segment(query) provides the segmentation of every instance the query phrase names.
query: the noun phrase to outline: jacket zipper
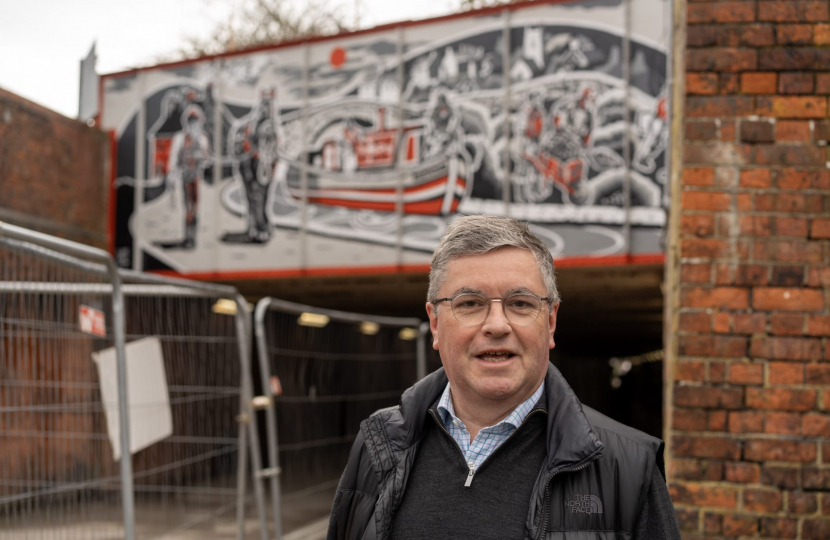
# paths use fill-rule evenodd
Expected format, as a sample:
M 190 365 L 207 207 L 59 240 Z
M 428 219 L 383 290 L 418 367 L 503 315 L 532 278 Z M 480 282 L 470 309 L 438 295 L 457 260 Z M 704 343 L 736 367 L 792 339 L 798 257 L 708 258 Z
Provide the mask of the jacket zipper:
M 543 500 L 543 506 L 542 510 L 543 514 L 542 525 L 539 530 L 540 531 L 536 538 L 540 540 L 543 538 L 548 525 L 549 518 L 550 494 L 550 485 L 554 477 L 561 473 L 565 473 L 576 472 L 586 468 L 602 454 L 596 452 L 588 457 L 585 462 L 572 468 L 566 469 L 561 469 L 555 472 L 547 479 L 545 487 L 545 494 Z
M 491 459 L 493 455 L 501 449 L 518 431 L 526 422 L 529 417 L 535 413 L 540 412 L 547 412 L 543 409 L 533 409 L 528 413 L 520 424 L 512 434 L 481 463 L 478 468 L 475 465 L 473 461 L 466 462 L 466 457 L 456 442 L 456 446 L 464 459 L 468 468 L 468 474 L 465 480 L 464 487 L 470 487 L 476 472 L 478 470 Z M 440 420 L 432 409 L 428 410 L 440 428 L 455 442 L 455 440 Z

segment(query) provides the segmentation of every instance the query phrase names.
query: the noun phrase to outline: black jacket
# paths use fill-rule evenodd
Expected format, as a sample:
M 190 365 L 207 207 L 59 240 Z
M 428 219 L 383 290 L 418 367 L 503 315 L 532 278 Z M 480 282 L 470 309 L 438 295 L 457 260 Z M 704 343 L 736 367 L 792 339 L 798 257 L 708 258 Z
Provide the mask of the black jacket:
M 660 440 L 618 423 L 581 404 L 556 368 L 550 365 L 546 378 L 547 422 L 547 459 L 537 478 L 526 520 L 526 537 L 531 539 L 564 540 L 572 538 L 597 540 L 632 538 L 647 497 L 655 469 L 664 477 L 662 452 L 663 444 Z M 448 381 L 443 369 L 439 369 L 406 391 L 399 406 L 378 411 L 362 423 L 335 496 L 327 540 L 369 540 L 389 538 L 394 514 L 402 498 L 422 435 L 426 411 L 437 400 Z

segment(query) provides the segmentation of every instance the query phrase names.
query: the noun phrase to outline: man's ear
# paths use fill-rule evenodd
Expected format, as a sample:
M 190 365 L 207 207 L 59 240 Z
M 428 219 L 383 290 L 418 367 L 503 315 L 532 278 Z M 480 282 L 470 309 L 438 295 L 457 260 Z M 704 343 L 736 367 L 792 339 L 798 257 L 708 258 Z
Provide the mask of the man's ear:
M 430 328 L 433 338 L 433 342 L 432 346 L 434 350 L 439 350 L 439 341 L 438 320 L 437 315 L 436 306 L 429 301 L 426 305 L 426 309 L 430 324 Z
M 549 349 L 553 349 L 555 347 L 554 334 L 556 327 L 557 317 L 559 306 L 559 304 L 555 304 L 550 311 L 549 316 Z

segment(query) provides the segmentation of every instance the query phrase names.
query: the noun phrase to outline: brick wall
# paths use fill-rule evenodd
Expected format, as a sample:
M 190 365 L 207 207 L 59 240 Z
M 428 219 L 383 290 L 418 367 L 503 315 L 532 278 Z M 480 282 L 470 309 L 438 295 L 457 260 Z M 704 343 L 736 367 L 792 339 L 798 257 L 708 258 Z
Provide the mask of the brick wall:
M 101 247 L 107 246 L 108 186 L 108 138 L 104 133 L 0 89 L 0 220 L 46 233 Z
M 669 392 L 671 420 L 670 487 L 685 538 L 830 538 L 830 276 L 830 194 L 828 96 L 830 88 L 830 3 L 826 0 L 691 1 L 679 3 L 687 20 L 685 62 L 685 116 L 674 132 L 683 140 L 683 163 L 675 209 L 675 288 L 673 386 Z

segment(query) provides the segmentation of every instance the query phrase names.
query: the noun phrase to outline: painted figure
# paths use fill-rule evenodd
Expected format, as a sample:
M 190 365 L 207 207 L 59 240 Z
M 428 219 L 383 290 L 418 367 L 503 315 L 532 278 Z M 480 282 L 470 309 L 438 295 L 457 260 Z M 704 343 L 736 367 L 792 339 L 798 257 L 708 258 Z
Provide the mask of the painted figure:
M 248 115 L 248 119 L 235 130 L 230 138 L 231 147 L 230 152 L 234 159 L 236 171 L 244 187 L 248 211 L 246 231 L 239 233 L 226 233 L 221 240 L 231 243 L 267 243 L 271 237 L 271 231 L 266 212 L 268 188 L 273 179 L 278 161 L 278 129 L 279 123 L 275 89 L 262 93 L 260 101 L 256 108 Z

